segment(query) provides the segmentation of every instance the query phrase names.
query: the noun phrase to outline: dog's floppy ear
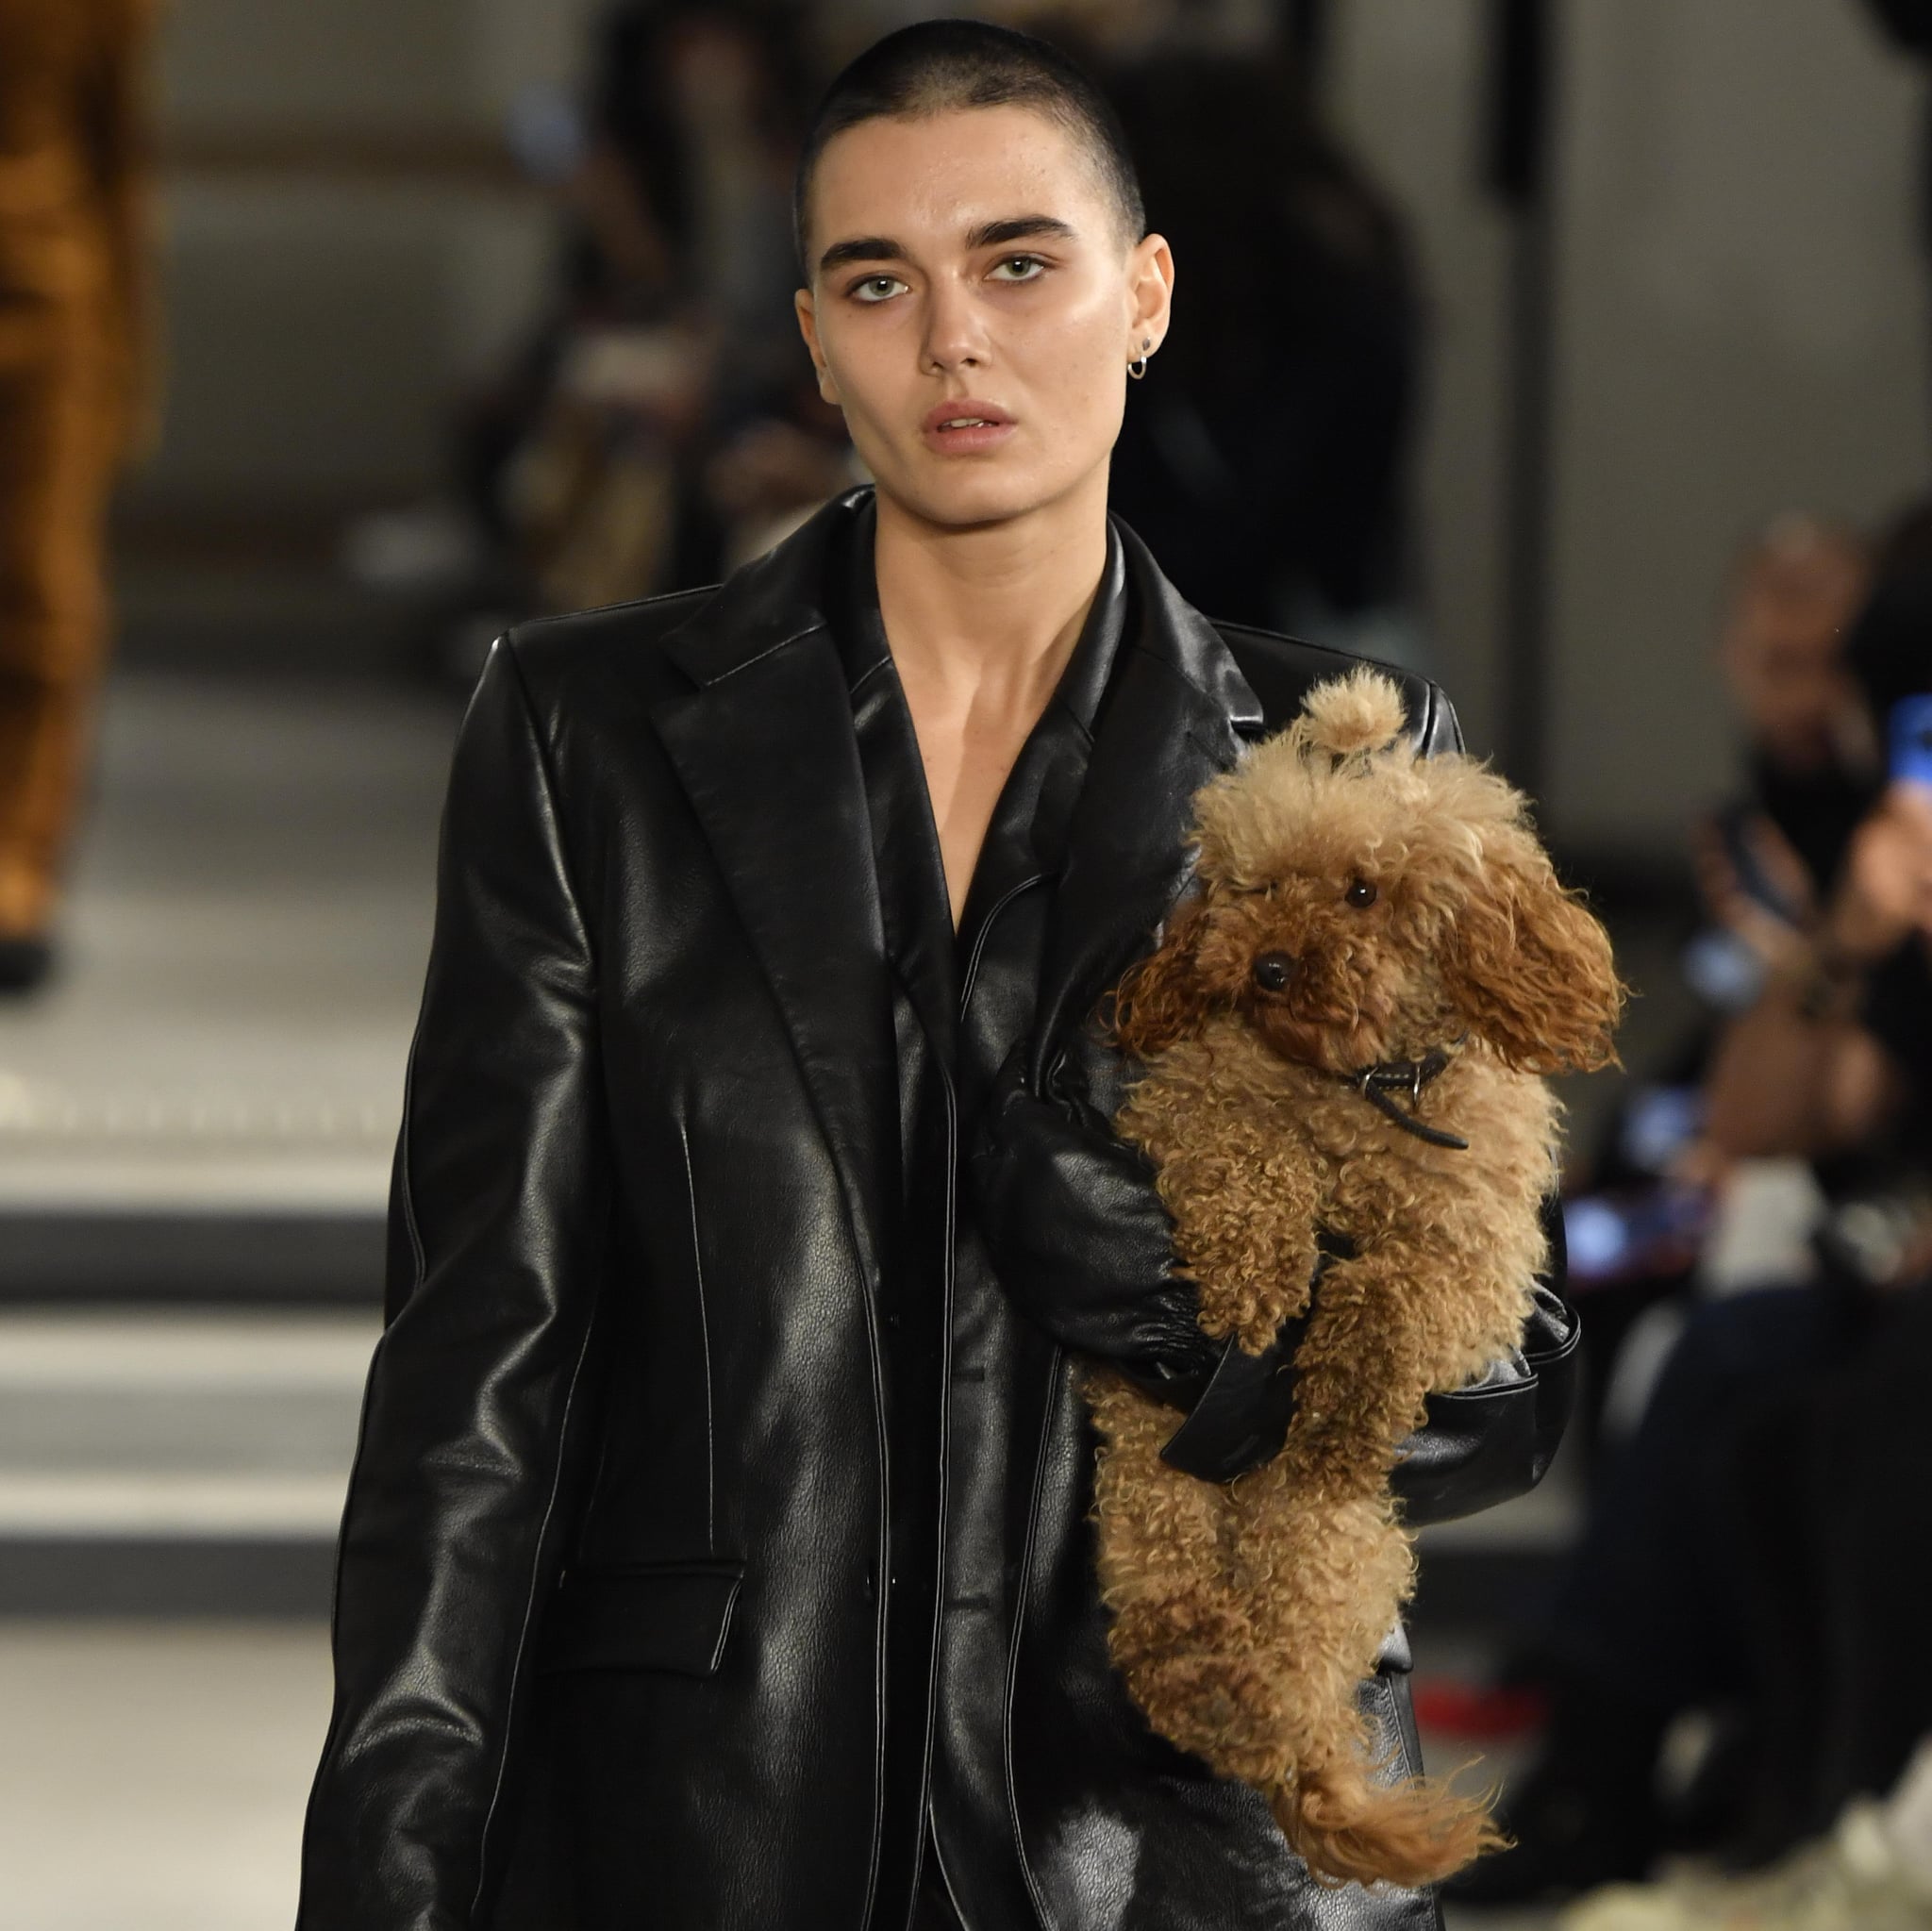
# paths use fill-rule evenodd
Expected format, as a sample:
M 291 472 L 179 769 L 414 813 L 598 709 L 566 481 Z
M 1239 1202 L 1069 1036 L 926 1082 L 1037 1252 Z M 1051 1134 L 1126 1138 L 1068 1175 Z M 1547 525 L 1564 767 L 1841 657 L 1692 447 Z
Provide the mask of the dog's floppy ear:
M 1128 969 L 1113 994 L 1108 1019 L 1118 1045 L 1133 1056 L 1145 1059 L 1196 1034 L 1215 1001 L 1200 971 L 1198 949 L 1207 925 L 1205 898 L 1197 895 L 1186 899 L 1168 919 L 1158 949 Z
M 1563 889 L 1540 843 L 1521 823 L 1493 826 L 1484 839 L 1481 866 L 1447 930 L 1439 955 L 1446 990 L 1470 1027 L 1515 1069 L 1541 1074 L 1596 1069 L 1617 1062 L 1612 1037 L 1624 1000 L 1607 935 L 1578 896 Z

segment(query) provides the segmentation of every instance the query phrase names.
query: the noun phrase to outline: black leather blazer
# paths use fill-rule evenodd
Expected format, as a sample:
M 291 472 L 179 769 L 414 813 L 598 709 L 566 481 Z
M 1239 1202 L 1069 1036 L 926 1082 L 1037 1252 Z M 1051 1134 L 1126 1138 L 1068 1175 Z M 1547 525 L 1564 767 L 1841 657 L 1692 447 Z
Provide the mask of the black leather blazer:
M 1009 1308 L 984 1308 L 974 1424 L 1004 1456 L 962 1523 L 946 1481 L 948 1429 L 966 1393 L 949 1373 L 946 1291 L 908 1294 L 886 1262 L 890 1230 L 912 1211 L 947 1245 L 969 1221 L 956 1143 L 908 1204 L 899 1190 L 897 1073 L 871 841 L 847 691 L 820 605 L 825 545 L 864 499 L 851 491 L 722 588 L 523 627 L 493 651 L 459 735 L 444 820 L 436 932 L 395 1166 L 387 1324 L 373 1365 L 341 1540 L 335 1618 L 336 1703 L 304 1839 L 302 1931 L 904 1929 L 929 1802 L 972 1931 L 1434 1925 L 1428 1897 L 1312 1886 L 1254 1796 L 1151 1736 L 1108 1665 L 1088 1523 L 1092 1449 L 1069 1348 Z M 1341 663 L 1329 652 L 1203 620 L 1123 527 L 1133 602 L 1069 836 L 1030 1006 L 1076 1013 L 1152 939 L 1184 881 L 1191 794 Z M 1460 1513 L 1533 1485 L 1560 1430 L 1574 1323 L 1549 1293 L 1521 1352 L 1476 1389 L 1438 1400 L 1401 1473 L 1413 1520 Z M 1399 1630 L 1364 1695 L 1388 1742 L 1415 1763 Z M 1412 727 L 1431 747 L 1457 741 L 1441 693 L 1407 679 Z

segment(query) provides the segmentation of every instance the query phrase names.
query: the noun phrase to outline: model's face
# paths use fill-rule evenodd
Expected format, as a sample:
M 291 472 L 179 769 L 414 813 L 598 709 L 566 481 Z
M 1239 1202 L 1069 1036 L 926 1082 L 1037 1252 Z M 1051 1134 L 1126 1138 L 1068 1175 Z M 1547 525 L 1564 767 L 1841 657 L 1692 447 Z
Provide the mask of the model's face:
M 1129 241 L 1087 151 L 1044 116 L 1024 108 L 1005 107 L 865 123 L 836 137 L 823 152 L 812 184 L 808 237 L 813 282 L 795 301 L 824 397 L 842 408 L 854 444 L 886 495 L 927 523 L 953 527 L 1007 520 L 1051 504 L 1102 475 L 1121 425 L 1127 363 L 1164 336 L 1174 266 L 1160 236 Z M 987 426 L 945 426 L 952 418 L 990 417 Z

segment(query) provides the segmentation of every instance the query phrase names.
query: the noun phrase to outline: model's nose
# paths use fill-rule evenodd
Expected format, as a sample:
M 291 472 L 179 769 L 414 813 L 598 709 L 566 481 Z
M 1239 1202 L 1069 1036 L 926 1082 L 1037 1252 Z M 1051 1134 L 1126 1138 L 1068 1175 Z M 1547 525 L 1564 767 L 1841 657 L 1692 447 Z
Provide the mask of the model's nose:
M 942 374 L 986 366 L 988 357 L 984 320 L 965 291 L 940 278 L 925 296 L 924 335 L 924 365 Z
M 1272 951 L 1257 956 L 1253 964 L 1252 974 L 1257 985 L 1266 990 L 1278 991 L 1285 990 L 1301 971 L 1301 961 L 1292 955 L 1279 951 Z

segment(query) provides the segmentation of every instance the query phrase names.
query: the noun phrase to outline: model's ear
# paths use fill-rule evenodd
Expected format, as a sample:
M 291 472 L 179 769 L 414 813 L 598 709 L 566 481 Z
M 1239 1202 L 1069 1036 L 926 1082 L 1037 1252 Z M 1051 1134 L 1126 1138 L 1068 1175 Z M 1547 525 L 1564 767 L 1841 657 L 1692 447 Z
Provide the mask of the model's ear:
M 812 359 L 822 399 L 831 406 L 841 406 L 837 387 L 825 359 L 818 338 L 815 296 L 808 288 L 794 291 L 794 311 L 802 335 Z
M 1607 932 L 1578 897 L 1562 888 L 1541 846 L 1525 826 L 1514 824 L 1493 828 L 1485 839 L 1481 866 L 1445 934 L 1440 958 L 1446 990 L 1467 1024 L 1516 1070 L 1538 1074 L 1595 1070 L 1617 1061 L 1612 1038 L 1624 998 Z
M 1207 901 L 1198 895 L 1184 902 L 1169 918 L 1158 950 L 1130 968 L 1115 990 L 1105 1015 L 1120 1048 L 1143 1060 L 1196 1034 L 1215 1003 L 1199 969 L 1199 944 L 1207 926 Z

